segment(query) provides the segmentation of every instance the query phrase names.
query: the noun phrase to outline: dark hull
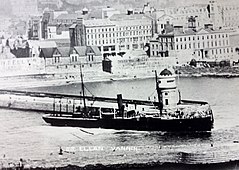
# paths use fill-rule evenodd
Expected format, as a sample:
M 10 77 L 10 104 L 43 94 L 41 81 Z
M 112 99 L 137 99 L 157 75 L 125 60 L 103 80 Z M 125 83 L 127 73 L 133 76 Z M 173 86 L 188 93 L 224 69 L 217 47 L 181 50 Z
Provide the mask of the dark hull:
M 213 124 L 212 118 L 210 117 L 201 118 L 187 119 L 163 119 L 150 117 L 146 118 L 147 117 L 142 117 L 138 119 L 137 118 L 123 119 L 122 118 L 116 119 L 103 119 L 79 118 L 61 117 L 47 116 L 43 116 L 44 121 L 54 126 L 68 126 L 73 127 L 96 128 L 101 128 L 123 130 L 129 130 L 152 131 L 211 131 Z

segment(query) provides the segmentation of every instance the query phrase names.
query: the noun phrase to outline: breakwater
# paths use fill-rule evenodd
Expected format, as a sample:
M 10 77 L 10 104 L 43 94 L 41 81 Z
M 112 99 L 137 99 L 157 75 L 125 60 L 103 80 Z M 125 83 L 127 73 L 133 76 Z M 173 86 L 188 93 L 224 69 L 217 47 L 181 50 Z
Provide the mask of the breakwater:
M 17 110 L 33 111 L 50 113 L 57 112 L 68 113 L 72 113 L 76 111 L 76 106 L 81 104 L 82 102 L 83 101 L 73 99 L 69 99 L 49 97 L 43 97 L 45 96 L 40 97 L 36 97 L 28 95 L 23 95 L 24 93 L 19 94 L 8 92 L 9 93 L 4 93 L 0 94 L 0 108 L 14 109 Z

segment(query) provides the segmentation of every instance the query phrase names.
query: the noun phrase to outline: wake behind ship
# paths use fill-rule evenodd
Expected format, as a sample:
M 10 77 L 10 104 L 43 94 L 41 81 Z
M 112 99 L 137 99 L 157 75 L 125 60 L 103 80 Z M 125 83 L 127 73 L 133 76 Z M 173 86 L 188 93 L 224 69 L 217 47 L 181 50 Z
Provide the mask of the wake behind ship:
M 98 101 L 96 97 L 86 99 L 84 95 L 84 86 L 82 73 L 81 72 L 83 96 L 83 105 L 78 106 L 78 111 L 74 113 L 63 113 L 58 111 L 43 116 L 44 121 L 54 126 L 70 126 L 74 127 L 99 128 L 133 130 L 152 131 L 210 131 L 213 127 L 213 114 L 208 102 L 185 100 L 182 101 L 176 85 L 175 75 L 168 69 L 164 69 L 158 76 L 156 75 L 156 90 L 157 94 L 154 98 L 159 100 L 151 102 L 147 101 L 133 100 L 122 99 L 122 95 L 118 94 L 116 99 L 108 101 L 107 99 Z

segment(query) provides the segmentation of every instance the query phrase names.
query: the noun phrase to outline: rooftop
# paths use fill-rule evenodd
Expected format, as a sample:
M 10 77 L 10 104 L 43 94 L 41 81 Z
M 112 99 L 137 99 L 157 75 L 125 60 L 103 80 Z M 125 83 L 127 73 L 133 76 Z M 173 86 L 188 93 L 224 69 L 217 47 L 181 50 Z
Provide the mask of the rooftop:
M 160 74 L 160 76 L 171 76 L 172 74 L 172 72 L 167 69 L 164 69 Z
M 55 41 L 50 41 L 42 40 L 44 41 L 32 40 L 28 40 L 29 45 L 30 47 L 34 46 L 38 46 L 40 48 L 46 48 L 57 47 L 57 45 Z
M 70 47 L 58 47 L 57 49 L 63 58 L 64 57 L 69 57 L 70 51 Z
M 190 29 L 186 30 L 180 29 L 175 29 L 174 27 L 174 30 L 165 34 L 160 35 L 160 36 L 165 35 L 174 35 L 178 36 L 193 35 L 207 34 L 220 33 L 229 33 L 233 31 L 223 30 L 214 30 L 209 28 L 207 29 L 202 28 L 198 30 L 194 30 Z
M 114 14 L 111 18 L 110 16 L 110 20 L 114 21 L 129 20 L 139 20 L 143 19 L 150 20 L 150 17 L 149 17 L 144 14 L 133 14 L 129 15 L 125 14 Z
M 79 56 L 85 56 L 89 53 L 94 53 L 95 56 L 101 56 L 101 53 L 97 46 L 78 46 L 74 47 L 74 48 L 76 52 L 77 52 Z
M 98 26 L 114 26 L 114 24 L 108 19 L 93 19 L 91 20 L 85 20 L 84 22 L 85 26 L 91 27 Z
M 83 15 L 79 13 L 73 13 L 71 14 L 62 14 L 57 17 L 56 20 L 75 20 L 80 17 L 83 17 L 84 19 L 84 15 Z
M 44 58 L 52 58 L 53 54 L 56 49 L 57 48 L 42 48 L 40 52 L 39 57 Z

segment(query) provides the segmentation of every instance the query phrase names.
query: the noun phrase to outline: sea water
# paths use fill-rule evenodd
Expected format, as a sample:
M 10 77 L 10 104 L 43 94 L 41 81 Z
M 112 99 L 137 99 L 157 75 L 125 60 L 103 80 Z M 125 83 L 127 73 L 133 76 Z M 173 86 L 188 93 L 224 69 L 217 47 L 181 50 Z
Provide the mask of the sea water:
M 233 78 L 228 79 L 220 78 L 204 78 L 181 78 L 177 80 L 178 86 L 181 92 L 182 99 L 200 100 L 209 102 L 213 110 L 215 122 L 214 127 L 211 133 L 173 133 L 153 131 L 154 132 L 140 131 L 134 131 L 103 129 L 97 129 L 70 127 L 55 127 L 47 125 L 41 118 L 43 113 L 0 109 L 0 167 L 13 166 L 22 158 L 26 166 L 37 167 L 35 166 L 45 167 L 64 166 L 71 164 L 82 166 L 89 164 L 143 163 L 156 161 L 165 162 L 198 163 L 208 163 L 221 162 L 238 159 L 239 145 L 239 78 Z M 132 80 L 85 83 L 87 95 L 114 97 L 118 94 L 122 94 L 124 98 L 147 100 L 155 94 L 155 79 L 136 79 Z M 72 94 L 80 94 L 81 88 L 81 84 L 69 84 L 69 85 L 28 89 L 26 90 Z

